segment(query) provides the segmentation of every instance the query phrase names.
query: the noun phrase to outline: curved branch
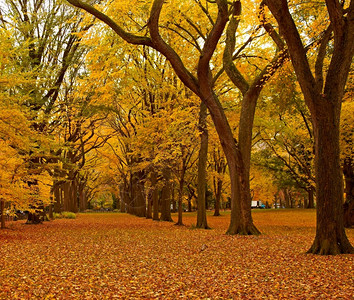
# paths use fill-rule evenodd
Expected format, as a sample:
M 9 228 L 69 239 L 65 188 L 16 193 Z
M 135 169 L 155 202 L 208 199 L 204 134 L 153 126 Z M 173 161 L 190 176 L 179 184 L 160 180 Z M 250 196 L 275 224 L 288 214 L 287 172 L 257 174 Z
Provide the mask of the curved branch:
M 223 62 L 225 70 L 228 76 L 234 85 L 238 87 L 243 95 L 248 91 L 249 85 L 245 79 L 239 71 L 233 62 L 233 53 L 235 49 L 236 37 L 236 32 L 240 21 L 241 9 L 241 1 L 236 1 L 233 5 L 233 9 L 231 19 L 227 27 L 226 34 L 226 42 L 225 49 L 223 55 Z
M 198 67 L 198 76 L 200 83 L 205 87 L 205 91 L 208 95 L 207 97 L 211 96 L 212 92 L 210 91 L 210 87 L 209 83 L 210 79 L 210 72 L 209 63 L 225 27 L 228 20 L 228 15 L 227 0 L 219 0 L 218 3 L 218 15 L 215 24 L 212 29 L 206 40 L 199 60 Z
M 127 42 L 131 44 L 140 45 L 153 46 L 151 39 L 148 37 L 142 36 L 138 36 L 127 32 L 123 29 L 114 21 L 109 17 L 92 6 L 80 0 L 67 0 L 68 2 L 74 6 L 82 9 L 86 11 L 97 18 L 102 21 L 112 29 L 123 39 Z
M 316 60 L 315 67 L 315 79 L 320 92 L 322 92 L 323 86 L 323 65 L 324 59 L 326 55 L 326 51 L 327 45 L 330 39 L 332 31 L 332 27 L 330 24 L 329 26 L 325 31 L 323 36 L 320 42 L 318 53 Z
M 155 0 L 151 9 L 150 18 L 148 24 L 148 26 L 153 45 L 153 47 L 161 53 L 168 59 L 176 73 L 183 83 L 195 93 L 199 96 L 199 90 L 198 86 L 197 81 L 193 75 L 187 70 L 178 54 L 163 40 L 159 32 L 159 19 L 164 0 Z

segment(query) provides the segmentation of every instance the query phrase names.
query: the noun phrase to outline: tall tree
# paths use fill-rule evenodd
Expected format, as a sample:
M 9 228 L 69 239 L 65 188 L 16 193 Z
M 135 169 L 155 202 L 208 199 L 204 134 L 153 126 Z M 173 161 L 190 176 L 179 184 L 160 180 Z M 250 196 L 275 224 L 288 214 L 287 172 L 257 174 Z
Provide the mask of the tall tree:
M 342 100 L 347 79 L 354 53 L 354 1 L 352 0 L 347 5 L 337 0 L 326 0 L 325 5 L 329 18 L 329 25 L 317 48 L 317 57 L 313 74 L 299 30 L 293 19 L 287 0 L 265 0 L 265 2 L 276 19 L 287 44 L 294 69 L 306 102 L 311 114 L 313 124 L 315 145 L 315 166 L 317 205 L 316 237 L 308 253 L 327 255 L 325 254 L 353 253 L 354 250 L 347 237 L 344 229 L 343 208 L 343 184 L 340 163 L 339 132 L 340 117 Z M 327 53 L 327 46 L 331 44 L 331 56 L 329 65 L 324 76 L 324 63 Z
M 183 83 L 197 95 L 198 95 L 207 107 L 219 136 L 228 164 L 230 174 L 231 182 L 232 215 L 229 233 L 234 234 L 238 233 L 243 234 L 250 234 L 259 233 L 252 221 L 248 208 L 245 213 L 241 211 L 244 205 L 241 208 L 239 193 L 240 190 L 245 191 L 249 194 L 249 183 L 239 179 L 245 176 L 240 176 L 243 166 L 242 156 L 239 148 L 235 140 L 222 106 L 213 88 L 212 74 L 210 62 L 228 21 L 229 14 L 227 0 L 222 0 L 216 1 L 217 9 L 217 14 L 215 20 L 209 15 L 212 25 L 212 27 L 203 42 L 197 65 L 196 76 L 191 73 L 186 67 L 177 53 L 162 37 L 160 31 L 160 21 L 161 11 L 164 4 L 164 0 L 154 0 L 150 12 L 150 17 L 147 25 L 149 36 L 139 36 L 126 31 L 107 15 L 101 12 L 92 6 L 80 0 L 68 0 L 68 2 L 77 7 L 82 8 L 102 21 L 112 28 L 117 34 L 127 42 L 132 44 L 149 46 L 155 49 L 161 53 L 168 59 L 177 75 Z
M 265 18 L 262 5 L 260 11 L 260 20 L 265 30 L 276 45 L 276 50 L 273 59 L 262 68 L 260 72 L 254 72 L 255 75 L 249 80 L 244 79 L 246 74 L 242 74 L 234 62 L 240 56 L 242 51 L 255 38 L 252 36 L 235 52 L 236 39 L 236 35 L 241 19 L 241 1 L 234 1 L 233 4 L 231 17 L 226 32 L 226 44 L 223 56 L 223 65 L 228 76 L 234 85 L 240 90 L 242 97 L 238 139 L 239 158 L 238 169 L 237 185 L 239 201 L 241 208 L 241 216 L 237 216 L 235 210 L 232 210 L 231 223 L 228 230 L 229 235 L 240 232 L 237 218 L 241 217 L 243 221 L 243 227 L 240 231 L 246 234 L 256 234 L 260 232 L 253 224 L 251 213 L 250 172 L 250 166 L 252 142 L 252 134 L 256 105 L 261 92 L 266 83 L 283 63 L 287 56 L 283 41 L 277 32 Z
M 26 72 L 19 63 L 24 55 L 27 51 L 26 47 L 16 42 L 11 30 L 0 27 L 0 149 L 0 178 L 1 228 L 5 226 L 4 212 L 5 208 L 11 216 L 17 209 L 30 210 L 30 206 L 34 206 L 41 203 L 46 205 L 50 203 L 50 185 L 47 174 L 45 170 L 32 162 L 32 158 L 37 156 L 40 152 L 45 151 L 47 145 L 50 144 L 49 140 L 36 132 L 31 127 L 31 122 L 27 119 L 30 112 L 25 104 L 29 97 L 31 92 L 22 87 L 35 83 L 32 78 L 34 72 Z M 32 184 L 36 181 L 36 185 Z

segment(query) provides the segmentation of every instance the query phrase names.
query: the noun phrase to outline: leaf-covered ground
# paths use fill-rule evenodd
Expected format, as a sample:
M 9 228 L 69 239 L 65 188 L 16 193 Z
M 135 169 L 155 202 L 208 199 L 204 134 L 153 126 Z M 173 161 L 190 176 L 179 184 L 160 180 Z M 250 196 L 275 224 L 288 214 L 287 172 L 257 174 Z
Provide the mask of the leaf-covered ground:
M 195 214 L 186 214 L 184 218 L 185 227 L 176 226 L 172 223 L 152 221 L 123 214 L 80 214 L 76 220 L 57 220 L 38 225 L 25 225 L 21 222 L 7 223 L 9 228 L 0 232 L 0 299 L 354 299 L 353 255 L 325 256 L 325 257 L 303 254 L 310 246 L 315 234 L 315 211 L 295 210 L 262 211 L 258 210 L 253 213 L 255 223 L 264 235 L 256 237 L 250 236 L 228 236 L 224 234 L 228 226 L 229 218 L 227 214 L 221 217 L 207 217 L 212 230 L 197 230 L 192 227 L 196 220 Z M 354 243 L 354 232 L 351 228 L 347 233 L 352 243 Z

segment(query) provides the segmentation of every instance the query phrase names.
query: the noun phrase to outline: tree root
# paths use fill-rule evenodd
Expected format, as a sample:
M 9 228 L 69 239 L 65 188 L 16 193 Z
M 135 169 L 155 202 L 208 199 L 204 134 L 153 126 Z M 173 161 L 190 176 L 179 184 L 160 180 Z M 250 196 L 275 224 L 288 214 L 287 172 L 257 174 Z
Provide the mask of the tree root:
M 311 247 L 306 253 L 310 254 L 327 255 L 349 254 L 354 254 L 354 249 L 350 242 L 346 240 L 342 242 L 337 242 L 326 239 L 320 240 L 320 239 L 316 237 Z
M 231 235 L 260 235 L 261 233 L 255 226 L 254 224 L 249 224 L 248 226 L 244 226 L 240 225 L 237 227 L 230 226 L 226 233 L 226 234 Z

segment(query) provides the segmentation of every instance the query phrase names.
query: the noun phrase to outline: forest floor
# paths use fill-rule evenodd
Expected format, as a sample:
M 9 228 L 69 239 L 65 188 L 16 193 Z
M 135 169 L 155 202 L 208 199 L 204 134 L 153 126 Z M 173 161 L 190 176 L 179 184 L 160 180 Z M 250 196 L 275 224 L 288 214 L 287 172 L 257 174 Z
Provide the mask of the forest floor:
M 323 256 L 305 254 L 315 236 L 315 210 L 255 210 L 253 216 L 255 224 L 263 234 L 259 236 L 225 236 L 229 221 L 229 213 L 223 212 L 221 217 L 208 216 L 208 222 L 212 230 L 195 230 L 196 213 L 184 213 L 184 226 L 176 226 L 168 222 L 158 222 L 119 213 L 101 213 L 79 214 L 77 219 L 60 219 L 37 225 L 25 225 L 23 221 L 7 223 L 8 229 L 0 231 L 0 299 L 270 299 L 354 299 L 353 255 Z M 354 229 L 349 229 L 346 234 L 354 245 Z M 175 222 L 178 216 L 173 215 Z

